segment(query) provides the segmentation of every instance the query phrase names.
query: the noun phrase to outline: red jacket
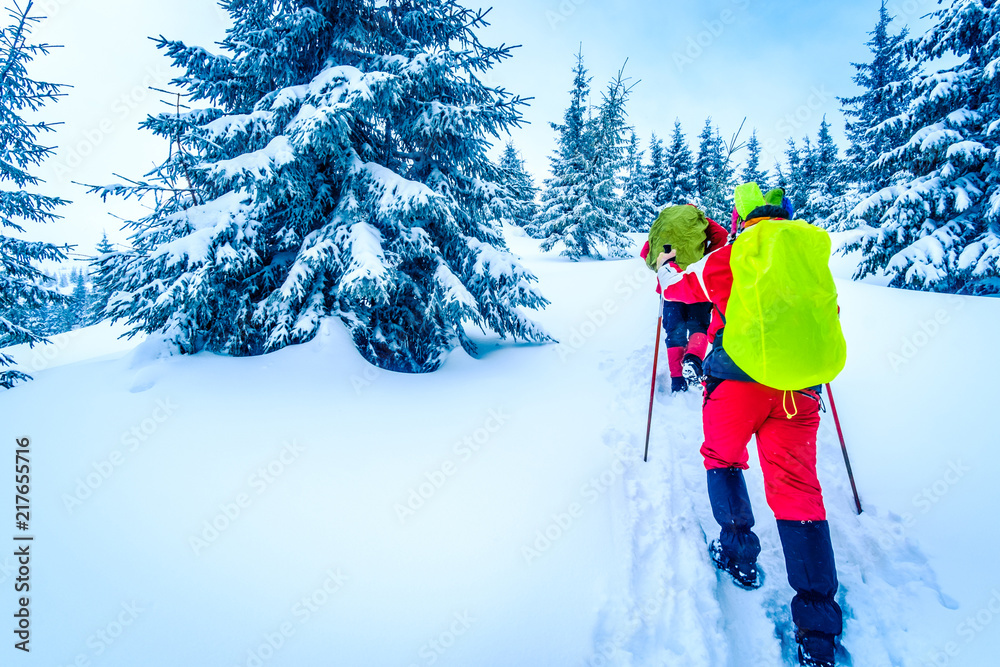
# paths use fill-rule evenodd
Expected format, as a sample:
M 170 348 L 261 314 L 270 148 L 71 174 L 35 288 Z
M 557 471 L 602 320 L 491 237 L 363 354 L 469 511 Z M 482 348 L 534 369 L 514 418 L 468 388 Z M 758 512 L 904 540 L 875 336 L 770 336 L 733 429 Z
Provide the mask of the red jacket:
M 708 226 L 706 229 L 706 248 L 705 253 L 707 255 L 725 246 L 728 240 L 728 234 L 723 227 L 710 218 L 707 218 L 708 222 Z M 649 242 L 647 239 L 639 255 L 644 261 L 647 257 L 649 252 Z M 657 288 L 657 293 L 661 294 L 661 287 L 658 281 Z
M 665 265 L 658 274 L 658 282 L 663 286 L 662 295 L 664 299 L 686 303 L 697 303 L 709 301 L 715 305 L 708 333 L 709 340 L 714 340 L 716 334 L 724 325 L 719 313 L 725 314 L 733 283 L 733 277 L 730 265 L 732 245 L 724 245 L 690 266 L 683 272 L 672 262 Z

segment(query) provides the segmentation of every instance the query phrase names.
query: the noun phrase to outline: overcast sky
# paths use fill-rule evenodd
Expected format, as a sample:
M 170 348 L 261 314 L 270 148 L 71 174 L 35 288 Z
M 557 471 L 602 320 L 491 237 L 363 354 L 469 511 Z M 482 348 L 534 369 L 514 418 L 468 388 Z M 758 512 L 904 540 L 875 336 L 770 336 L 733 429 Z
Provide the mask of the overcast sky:
M 630 119 L 647 150 L 651 132 L 668 137 L 678 117 L 693 149 L 706 117 L 711 116 L 727 140 L 747 117 L 743 140 L 756 127 L 766 150 L 764 166 L 771 168 L 790 137 L 814 136 L 825 113 L 840 141 L 843 121 L 837 97 L 855 94 L 852 62 L 867 62 L 870 56 L 865 44 L 877 18 L 880 0 L 839 0 L 835 2 L 738 0 L 661 1 L 651 0 L 495 0 L 483 41 L 489 44 L 520 44 L 513 57 L 495 70 L 491 81 L 533 101 L 524 113 L 527 124 L 512 136 L 538 182 L 545 176 L 556 140 L 548 121 L 560 121 L 568 101 L 575 55 L 581 46 L 591 76 L 594 99 L 627 59 L 625 74 L 638 83 L 629 102 Z M 47 180 L 46 191 L 74 201 L 61 212 L 66 218 L 32 233 L 35 238 L 78 244 L 80 252 L 91 253 L 103 230 L 116 243 L 127 238 L 115 216 L 135 216 L 136 206 L 113 200 L 105 204 L 72 182 L 107 183 L 115 180 L 113 172 L 137 178 L 166 156 L 168 146 L 136 127 L 146 114 L 165 108 L 149 86 L 166 88 L 177 71 L 147 37 L 160 34 L 212 49 L 227 25 L 225 13 L 211 0 L 34 0 L 46 20 L 35 29 L 35 38 L 64 46 L 34 63 L 34 77 L 73 85 L 59 103 L 46 108 L 44 118 L 65 123 L 43 140 L 59 149 L 38 174 Z M 927 26 L 919 17 L 936 8 L 936 0 L 890 0 L 895 30 L 907 23 L 915 33 Z

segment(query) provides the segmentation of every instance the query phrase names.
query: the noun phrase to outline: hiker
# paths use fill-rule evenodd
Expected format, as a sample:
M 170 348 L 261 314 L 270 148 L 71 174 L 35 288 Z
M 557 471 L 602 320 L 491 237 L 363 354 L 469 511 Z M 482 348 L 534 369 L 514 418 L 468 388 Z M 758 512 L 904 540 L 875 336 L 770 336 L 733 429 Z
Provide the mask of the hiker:
M 710 303 L 686 303 L 662 300 L 662 324 L 666 340 L 672 393 L 683 391 L 701 382 L 703 361 L 707 352 L 709 341 L 707 334 L 712 308 Z M 682 267 L 725 245 L 728 239 L 727 231 L 712 219 L 707 217 L 693 205 L 683 205 L 664 208 L 651 228 L 650 237 L 660 249 L 665 244 L 669 244 L 680 253 L 684 261 Z M 658 253 L 650 257 L 650 242 L 647 240 L 639 255 L 653 268 Z M 661 286 L 657 284 L 657 293 L 661 294 Z
M 742 236 L 683 270 L 672 261 L 674 253 L 661 253 L 658 258 L 658 276 L 664 299 L 690 304 L 711 300 L 714 310 L 709 333 L 714 346 L 705 363 L 706 389 L 703 411 L 704 443 L 701 449 L 707 471 L 708 491 L 715 519 L 721 526 L 720 537 L 709 546 L 713 562 L 743 588 L 754 589 L 763 583 L 756 561 L 762 546 L 753 530 L 754 518 L 742 471 L 748 468 L 747 444 L 756 435 L 767 500 L 777 520 L 789 583 L 796 592 L 790 607 L 796 630 L 800 665 L 833 667 L 836 637 L 842 632 L 842 611 L 835 599 L 838 583 L 830 533 L 816 468 L 816 450 L 821 382 L 781 389 L 756 381 L 732 357 L 755 335 L 760 339 L 762 326 L 739 328 L 734 320 L 740 307 L 755 297 L 743 300 L 742 283 L 734 287 L 734 270 L 742 277 L 754 263 L 745 261 L 748 252 L 760 264 L 763 248 L 773 230 L 788 228 L 814 236 L 826 233 L 802 221 L 789 222 L 781 191 L 771 191 L 766 201 L 755 183 L 737 187 L 736 205 L 747 241 L 741 245 Z M 847 355 L 837 317 L 835 288 L 829 275 L 833 301 L 810 306 L 820 322 L 829 323 L 841 341 L 840 360 L 833 362 L 835 376 Z M 806 243 L 784 248 L 795 259 L 808 253 Z M 760 293 L 767 286 L 758 278 L 750 285 L 760 307 Z M 731 329 L 739 335 L 725 339 L 729 350 L 723 346 L 723 331 L 727 324 L 727 308 Z M 817 271 L 828 273 L 829 242 L 826 235 L 826 255 Z M 794 293 L 804 281 L 788 280 L 783 291 Z M 784 262 L 790 275 L 801 262 Z
M 770 199 L 774 205 L 779 206 L 785 210 L 788 219 L 794 219 L 794 207 L 791 201 L 785 194 L 784 190 L 780 188 L 774 188 L 767 193 L 764 198 L 766 204 Z M 732 243 L 744 227 L 744 220 L 740 215 L 736 205 L 733 206 L 731 218 L 731 226 L 728 238 L 728 242 Z

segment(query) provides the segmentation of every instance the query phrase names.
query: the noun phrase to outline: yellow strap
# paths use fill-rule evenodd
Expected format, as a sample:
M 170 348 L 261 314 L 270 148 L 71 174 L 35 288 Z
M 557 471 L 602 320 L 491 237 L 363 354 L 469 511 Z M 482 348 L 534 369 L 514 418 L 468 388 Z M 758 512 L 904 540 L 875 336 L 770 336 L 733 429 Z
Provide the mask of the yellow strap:
M 783 409 L 785 410 L 787 419 L 791 419 L 797 416 L 797 408 L 794 397 L 794 392 L 786 389 L 783 393 Z M 791 394 L 792 404 L 794 412 L 789 412 L 786 405 L 787 396 Z

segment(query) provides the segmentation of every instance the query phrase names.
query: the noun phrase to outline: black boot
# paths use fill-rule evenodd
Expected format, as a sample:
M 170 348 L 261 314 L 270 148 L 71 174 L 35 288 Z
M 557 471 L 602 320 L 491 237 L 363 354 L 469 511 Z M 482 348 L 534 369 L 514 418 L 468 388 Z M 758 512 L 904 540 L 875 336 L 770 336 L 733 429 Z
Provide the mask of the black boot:
M 727 557 L 723 552 L 720 540 L 713 540 L 709 546 L 709 554 L 717 569 L 727 572 L 738 586 L 747 590 L 754 590 L 760 588 L 763 584 L 763 574 L 756 563 L 741 563 Z
M 699 385 L 703 380 L 703 369 L 702 360 L 696 355 L 688 353 L 684 355 L 682 362 L 683 371 L 683 375 L 690 386 Z
M 754 518 L 742 471 L 737 468 L 707 470 L 708 490 L 714 516 L 721 527 L 720 538 L 710 546 L 710 552 L 717 567 L 728 572 L 737 584 L 745 588 L 758 588 L 764 580 L 756 563 L 761 549 L 759 539 L 753 532 Z
M 798 658 L 800 666 L 811 667 L 835 667 L 835 635 L 819 632 L 798 630 L 795 635 L 798 646 Z
M 675 377 L 671 376 L 671 393 L 675 393 L 685 391 L 687 391 L 688 387 L 687 380 L 683 377 Z
M 813 667 L 830 667 L 834 666 L 835 637 L 842 633 L 842 611 L 835 599 L 838 583 L 828 521 L 798 521 L 778 520 L 777 524 L 784 554 L 789 583 L 796 593 L 791 603 L 792 619 L 797 629 L 796 636 L 799 647 L 799 664 Z

